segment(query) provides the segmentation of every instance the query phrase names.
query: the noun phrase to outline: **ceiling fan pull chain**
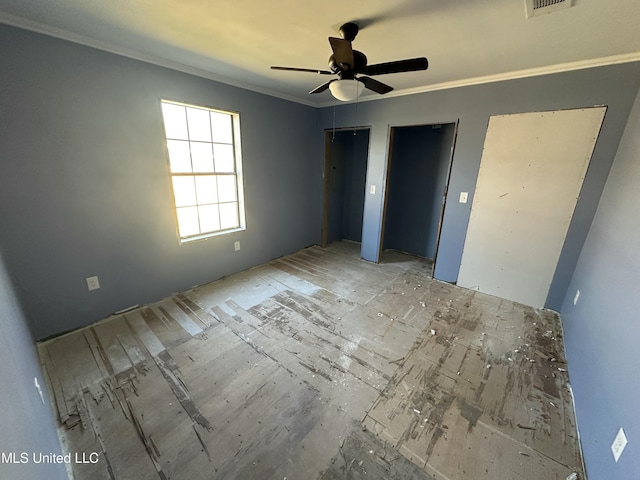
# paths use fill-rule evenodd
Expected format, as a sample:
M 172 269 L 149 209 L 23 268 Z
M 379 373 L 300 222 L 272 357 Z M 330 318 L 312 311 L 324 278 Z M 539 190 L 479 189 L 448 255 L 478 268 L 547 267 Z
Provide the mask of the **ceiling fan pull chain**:
M 356 110 L 355 114 L 354 131 L 354 136 L 355 136 L 357 132 L 358 118 L 358 107 L 359 103 L 358 86 L 358 82 L 354 82 L 354 85 L 356 89 Z
M 335 138 L 335 120 L 336 116 L 335 112 L 336 108 L 334 104 L 333 109 L 333 124 L 332 139 L 332 143 L 334 142 Z

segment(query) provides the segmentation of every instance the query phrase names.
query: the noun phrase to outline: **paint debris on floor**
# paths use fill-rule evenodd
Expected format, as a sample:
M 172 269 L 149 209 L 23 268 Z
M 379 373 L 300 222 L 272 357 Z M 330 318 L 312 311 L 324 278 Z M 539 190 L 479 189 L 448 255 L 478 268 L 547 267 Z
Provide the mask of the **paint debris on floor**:
M 39 350 L 57 416 L 63 449 L 98 461 L 70 465 L 74 479 L 338 479 L 525 479 L 583 477 L 558 315 L 433 280 L 430 261 L 394 252 L 386 252 L 380 265 L 359 259 L 359 245 L 341 241 L 326 248 L 312 247 L 249 270 L 176 295 L 39 344 Z

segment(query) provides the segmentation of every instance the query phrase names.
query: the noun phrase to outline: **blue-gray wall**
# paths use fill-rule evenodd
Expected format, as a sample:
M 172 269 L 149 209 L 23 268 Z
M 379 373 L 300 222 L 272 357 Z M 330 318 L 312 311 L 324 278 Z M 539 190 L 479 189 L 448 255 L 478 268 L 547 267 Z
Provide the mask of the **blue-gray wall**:
M 335 120 L 338 127 L 363 124 L 371 126 L 367 190 L 371 184 L 378 186 L 375 195 L 366 194 L 363 228 L 362 255 L 369 260 L 377 260 L 380 244 L 383 190 L 387 161 L 389 126 L 445 123 L 459 121 L 455 151 L 449 188 L 449 199 L 446 205 L 440 243 L 434 273 L 437 279 L 455 283 L 457 278 L 488 120 L 490 115 L 586 107 L 596 105 L 607 105 L 608 109 L 583 189 L 565 244 L 547 302 L 547 307 L 559 309 L 602 190 L 603 186 L 640 82 L 640 63 L 617 65 L 432 92 L 377 101 L 339 106 L 335 110 Z M 326 129 L 332 125 L 334 117 L 333 107 L 321 110 L 321 125 Z M 469 203 L 460 205 L 457 200 L 461 191 L 469 192 Z M 393 86 L 393 75 L 386 80 Z
M 451 148 L 456 124 L 446 124 L 434 128 L 430 125 L 394 128 L 390 162 L 383 247 L 410 253 L 431 259 L 435 258 L 438 230 L 451 157 Z
M 0 226 L 0 244 L 5 249 L 7 265 L 35 336 L 41 338 L 85 325 L 131 305 L 156 301 L 169 294 L 236 272 L 321 241 L 323 142 L 316 109 L 166 69 L 83 46 L 7 26 L 0 26 L 0 73 Z M 178 245 L 161 119 L 160 97 L 240 112 L 243 160 L 245 179 L 246 231 Z M 85 277 L 99 275 L 101 289 L 88 292 Z M 234 253 L 233 242 L 241 241 L 241 250 Z
M 67 479 L 66 470 L 63 464 L 37 464 L 33 462 L 33 454 L 61 453 L 45 382 L 40 366 L 32 337 L 29 331 L 20 306 L 15 296 L 11 281 L 6 271 L 3 259 L 0 252 L 0 379 L 2 383 L 0 390 L 0 423 L 2 431 L 0 435 L 0 451 L 4 456 L 15 452 L 18 462 L 22 460 L 21 453 L 27 453 L 27 462 L 18 464 L 0 462 L 0 479 Z M 34 378 L 41 387 L 44 403 L 41 399 L 36 388 Z
M 578 422 L 590 480 L 625 480 L 639 478 L 640 472 L 640 377 L 638 373 L 640 336 L 640 215 L 640 96 L 639 92 L 618 150 L 595 216 L 583 248 L 561 310 L 563 321 L 570 379 L 575 395 Z M 629 442 L 618 463 L 614 462 L 610 447 L 620 427 L 625 429 Z M 577 304 L 572 305 L 577 289 L 581 292 Z

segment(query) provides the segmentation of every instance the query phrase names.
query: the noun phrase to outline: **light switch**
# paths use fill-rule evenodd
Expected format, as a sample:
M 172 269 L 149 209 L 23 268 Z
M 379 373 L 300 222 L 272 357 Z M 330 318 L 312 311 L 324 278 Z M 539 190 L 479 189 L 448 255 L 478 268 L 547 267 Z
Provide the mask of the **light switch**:
M 86 280 L 87 286 L 89 291 L 92 291 L 100 288 L 100 285 L 99 280 L 97 276 L 93 276 L 91 277 L 87 277 Z
M 376 191 L 376 187 L 375 185 L 371 185 L 370 188 L 370 194 L 374 195 Z
M 459 199 L 459 203 L 467 203 L 468 197 L 468 192 L 461 192 L 460 195 Z

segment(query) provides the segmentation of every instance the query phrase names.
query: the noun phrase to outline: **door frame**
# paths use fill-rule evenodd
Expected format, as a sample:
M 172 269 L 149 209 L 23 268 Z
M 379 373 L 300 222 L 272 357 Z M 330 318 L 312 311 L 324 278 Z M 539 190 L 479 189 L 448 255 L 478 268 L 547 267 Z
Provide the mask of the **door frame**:
M 453 164 L 453 160 L 459 125 L 459 120 L 455 121 L 452 143 L 450 149 L 450 154 L 449 158 L 448 171 L 445 184 L 445 188 L 443 194 L 443 198 L 437 233 L 436 244 L 433 263 L 432 276 L 433 278 L 435 271 L 435 267 L 437 260 L 441 237 L 443 220 L 448 197 L 449 187 Z
M 388 144 L 386 168 L 384 182 L 384 194 L 382 208 L 382 213 L 380 233 L 379 243 L 379 247 L 376 264 L 381 262 L 384 243 L 384 235 L 386 223 L 389 182 L 392 158 L 394 133 L 396 127 L 390 125 L 388 135 Z

